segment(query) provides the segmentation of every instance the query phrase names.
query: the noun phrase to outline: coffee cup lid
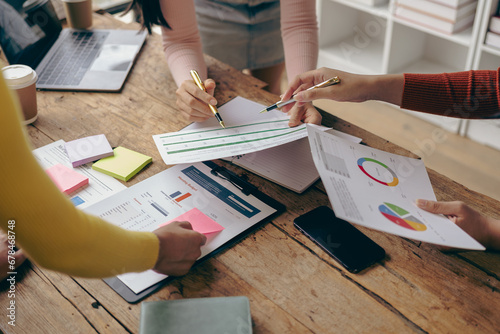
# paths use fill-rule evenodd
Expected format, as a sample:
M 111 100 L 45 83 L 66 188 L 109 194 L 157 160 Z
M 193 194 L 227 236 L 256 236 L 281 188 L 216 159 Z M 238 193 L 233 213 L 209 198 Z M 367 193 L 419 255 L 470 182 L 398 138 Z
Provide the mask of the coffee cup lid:
M 27 12 L 28 12 L 36 7 L 39 7 L 46 4 L 49 1 L 47 0 L 27 0 L 23 5 L 23 9 Z
M 17 64 L 19 65 L 10 65 L 2 68 L 2 72 L 5 79 L 10 88 L 15 89 L 21 89 L 29 86 L 34 83 L 37 79 L 37 75 L 35 71 L 29 66 L 23 65 Z

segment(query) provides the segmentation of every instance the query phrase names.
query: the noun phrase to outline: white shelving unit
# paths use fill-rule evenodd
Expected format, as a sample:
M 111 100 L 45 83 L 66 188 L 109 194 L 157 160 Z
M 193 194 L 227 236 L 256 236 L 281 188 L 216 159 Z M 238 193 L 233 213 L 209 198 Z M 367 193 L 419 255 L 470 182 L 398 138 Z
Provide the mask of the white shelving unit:
M 500 65 L 500 49 L 485 45 L 484 42 L 491 16 L 494 14 L 499 2 L 498 0 L 486 0 L 484 5 L 483 16 L 481 22 L 477 46 L 475 52 L 474 62 L 472 68 L 476 70 L 496 70 Z M 474 140 L 495 148 L 500 150 L 500 120 L 467 120 L 464 124 L 462 134 Z
M 393 15 L 395 8 L 395 0 L 390 0 L 387 4 L 375 7 L 358 3 L 354 0 L 317 0 L 317 6 L 319 26 L 319 41 L 320 47 L 318 65 L 364 74 L 411 73 L 436 73 L 461 71 L 473 69 L 475 65 L 474 60 L 479 54 L 484 57 L 480 65 L 490 69 L 498 68 L 500 51 L 485 47 L 478 51 L 478 38 L 483 32 L 484 8 L 497 0 L 478 0 L 474 24 L 471 28 L 457 34 L 449 35 L 399 18 Z M 407 111 L 417 116 L 423 118 L 450 131 L 460 133 L 463 121 L 456 119 Z

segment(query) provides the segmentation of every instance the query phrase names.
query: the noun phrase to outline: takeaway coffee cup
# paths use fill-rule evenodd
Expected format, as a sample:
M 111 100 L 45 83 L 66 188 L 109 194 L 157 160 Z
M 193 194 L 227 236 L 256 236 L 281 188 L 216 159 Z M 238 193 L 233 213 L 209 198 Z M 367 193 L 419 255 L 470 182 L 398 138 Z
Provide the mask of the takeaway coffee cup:
M 2 68 L 2 73 L 9 88 L 16 92 L 19 98 L 26 125 L 34 122 L 37 118 L 37 111 L 36 88 L 37 74 L 31 67 L 24 65 L 10 65 Z
M 67 21 L 70 27 L 74 29 L 87 29 L 91 28 L 92 24 L 92 0 L 62 0 L 64 7 Z

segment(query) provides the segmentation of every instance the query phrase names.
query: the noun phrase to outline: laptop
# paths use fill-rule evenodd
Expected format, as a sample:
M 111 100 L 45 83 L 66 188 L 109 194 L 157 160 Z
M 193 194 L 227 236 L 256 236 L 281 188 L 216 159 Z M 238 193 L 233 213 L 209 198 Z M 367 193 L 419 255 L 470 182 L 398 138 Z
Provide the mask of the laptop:
M 116 92 L 120 91 L 146 38 L 147 31 L 140 32 L 132 30 L 85 30 L 63 29 L 50 0 L 0 0 L 0 45 L 9 63 L 27 65 L 35 69 L 38 76 L 36 87 L 43 90 L 102 91 Z

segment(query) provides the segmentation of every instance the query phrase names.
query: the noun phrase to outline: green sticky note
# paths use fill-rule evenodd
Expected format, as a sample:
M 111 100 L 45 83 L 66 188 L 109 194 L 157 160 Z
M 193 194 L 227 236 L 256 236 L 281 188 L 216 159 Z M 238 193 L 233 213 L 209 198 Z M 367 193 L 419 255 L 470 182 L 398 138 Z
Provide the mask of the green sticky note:
M 120 146 L 114 149 L 114 155 L 109 157 L 103 158 L 92 165 L 92 169 L 96 170 L 124 181 L 128 181 L 131 178 L 152 161 L 152 157 L 147 156 L 142 154 Z

